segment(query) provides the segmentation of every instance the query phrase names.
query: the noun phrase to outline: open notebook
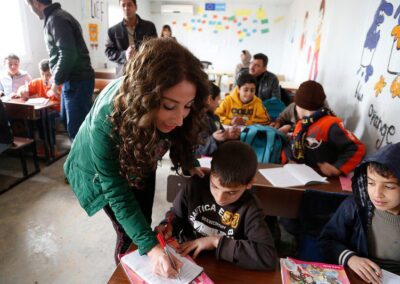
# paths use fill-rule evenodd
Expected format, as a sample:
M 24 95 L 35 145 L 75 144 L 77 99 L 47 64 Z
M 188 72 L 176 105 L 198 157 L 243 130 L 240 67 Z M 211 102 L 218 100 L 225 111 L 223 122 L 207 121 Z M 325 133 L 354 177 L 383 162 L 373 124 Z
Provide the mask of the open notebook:
M 26 101 L 26 104 L 38 105 L 42 105 L 43 103 L 43 105 L 48 103 L 49 99 L 47 98 L 37 97 L 39 98 L 31 98 Z
M 285 166 L 276 168 L 264 169 L 258 170 L 273 186 L 280 187 L 286 187 L 301 186 L 313 184 L 318 183 L 328 183 L 327 178 L 321 176 L 315 171 L 310 167 L 304 164 L 286 164 Z
M 142 279 L 149 284 L 159 284 L 163 283 L 168 284 L 185 284 L 189 283 L 199 276 L 203 272 L 203 268 L 199 266 L 195 263 L 186 258 L 182 257 L 178 254 L 171 248 L 169 248 L 169 252 L 175 255 L 183 264 L 179 275 L 181 280 L 177 279 L 169 279 L 161 277 L 153 273 L 152 266 L 150 261 L 147 255 L 141 256 L 137 250 L 122 257 L 121 262 L 126 265 L 134 271 Z

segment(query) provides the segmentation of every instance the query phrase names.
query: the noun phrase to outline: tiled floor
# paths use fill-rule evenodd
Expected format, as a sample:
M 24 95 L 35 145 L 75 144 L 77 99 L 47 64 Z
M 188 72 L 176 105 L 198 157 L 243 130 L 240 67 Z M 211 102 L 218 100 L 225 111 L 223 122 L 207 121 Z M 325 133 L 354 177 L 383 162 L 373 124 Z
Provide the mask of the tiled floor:
M 79 205 L 69 186 L 64 183 L 64 176 L 62 170 L 64 158 L 49 166 L 43 168 L 39 174 L 22 183 L 0 196 L 0 284 L 39 283 L 106 283 L 115 268 L 113 257 L 115 242 L 115 233 L 109 220 L 103 211 L 90 218 Z M 157 178 L 157 186 L 153 212 L 153 223 L 159 222 L 170 205 L 166 201 L 166 177 L 170 172 L 170 165 L 168 161 L 163 160 L 159 167 Z M 0 168 L 7 168 L 12 171 L 14 166 L 9 164 L 5 165 L 4 160 L 0 160 Z

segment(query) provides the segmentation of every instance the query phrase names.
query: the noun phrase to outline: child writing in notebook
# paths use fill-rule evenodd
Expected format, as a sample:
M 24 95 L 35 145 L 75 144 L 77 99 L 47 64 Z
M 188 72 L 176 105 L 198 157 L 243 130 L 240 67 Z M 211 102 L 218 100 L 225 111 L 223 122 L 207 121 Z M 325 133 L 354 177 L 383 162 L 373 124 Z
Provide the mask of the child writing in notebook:
M 344 128 L 342 120 L 334 115 L 330 110 L 324 107 L 324 104 L 326 96 L 322 86 L 318 83 L 314 81 L 306 81 L 301 84 L 296 94 L 294 99 L 299 120 L 296 124 L 291 139 L 291 143 L 285 150 L 285 155 L 283 155 L 283 161 L 292 160 L 298 163 L 304 163 L 312 167 L 317 167 L 326 176 L 337 176 L 350 173 L 363 159 L 365 152 L 365 147 L 351 132 Z
M 400 154 L 400 143 L 388 145 L 379 150 L 356 168 L 352 181 L 353 196 L 347 198 L 324 228 L 319 239 L 319 246 L 327 261 L 347 266 L 368 283 L 381 283 L 382 268 L 396 274 L 400 275 Z
M 210 83 L 210 89 L 207 104 L 207 111 L 205 115 L 205 122 L 207 125 L 207 129 L 202 134 L 204 144 L 198 146 L 196 150 L 196 154 L 202 156 L 212 156 L 213 152 L 217 149 L 219 144 L 225 141 L 230 140 L 234 140 L 239 139 L 240 133 L 240 128 L 231 128 L 225 129 L 222 125 L 218 116 L 214 114 L 215 111 L 219 104 L 220 98 L 220 88 L 213 83 Z
M 266 125 L 270 122 L 270 118 L 262 103 L 261 99 L 256 96 L 256 80 L 253 76 L 246 73 L 239 76 L 237 83 L 239 90 L 237 93 L 237 88 L 228 96 L 226 96 L 214 113 L 219 116 L 223 124 L 226 125 L 240 126 L 256 124 L 262 124 Z
M 172 226 L 159 225 L 156 230 L 163 231 L 166 238 L 172 235 L 185 242 L 181 243 L 177 251 L 184 256 L 192 252 L 195 259 L 202 250 L 215 250 L 216 259 L 231 262 L 243 268 L 261 270 L 275 270 L 276 254 L 272 237 L 267 225 L 264 221 L 264 215 L 258 200 L 250 190 L 252 186 L 257 169 L 257 158 L 255 153 L 249 145 L 239 141 L 228 141 L 219 146 L 213 157 L 211 164 L 211 172 L 202 178 L 192 177 L 185 188 L 180 191 L 174 200 L 172 209 L 167 213 L 167 218 Z

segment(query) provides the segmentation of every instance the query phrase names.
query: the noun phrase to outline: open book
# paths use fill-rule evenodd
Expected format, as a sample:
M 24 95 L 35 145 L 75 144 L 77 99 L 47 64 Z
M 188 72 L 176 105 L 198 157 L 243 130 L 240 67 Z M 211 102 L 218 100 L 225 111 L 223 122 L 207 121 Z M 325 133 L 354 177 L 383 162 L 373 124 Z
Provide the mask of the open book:
M 281 269 L 282 283 L 285 284 L 310 283 L 332 283 L 351 284 L 347 276 L 343 266 L 335 265 L 313 262 L 307 262 L 294 259 L 289 257 L 284 259 L 282 258 L 280 259 Z
M 31 98 L 26 101 L 26 104 L 38 105 L 42 105 L 47 104 L 49 100 L 48 98 L 39 97 L 37 98 Z
M 264 169 L 260 169 L 259 171 L 273 186 L 280 187 L 286 187 L 301 186 L 313 184 L 318 183 L 328 183 L 327 178 L 321 176 L 315 171 L 310 167 L 304 164 L 286 164 L 285 166 L 276 168 Z
M 163 283 L 168 284 L 187 284 L 191 282 L 196 278 L 203 272 L 203 268 L 199 266 L 195 263 L 191 261 L 187 258 L 182 257 L 178 254 L 171 248 L 169 248 L 169 252 L 179 259 L 183 264 L 179 274 L 181 281 L 178 279 L 169 279 L 161 277 L 153 273 L 152 265 L 147 255 L 143 255 L 141 256 L 137 250 L 122 257 L 121 260 L 123 267 L 126 265 L 135 273 L 148 284 L 159 284 Z

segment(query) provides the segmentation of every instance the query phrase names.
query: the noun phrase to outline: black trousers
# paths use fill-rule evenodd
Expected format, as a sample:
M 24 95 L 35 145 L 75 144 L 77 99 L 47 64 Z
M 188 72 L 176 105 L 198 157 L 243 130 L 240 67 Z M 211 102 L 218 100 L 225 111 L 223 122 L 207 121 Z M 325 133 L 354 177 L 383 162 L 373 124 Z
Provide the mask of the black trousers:
M 132 187 L 131 189 L 136 199 L 145 218 L 151 227 L 152 217 L 151 219 L 154 199 L 155 189 L 155 172 L 144 179 L 145 188 L 139 189 Z M 122 225 L 118 222 L 112 209 L 109 204 L 104 207 L 105 212 L 111 220 L 117 235 L 116 246 L 114 255 L 116 264 L 118 265 L 120 261 L 119 259 L 122 254 L 126 253 L 127 249 L 128 249 L 132 242 L 131 238 L 127 235 Z

